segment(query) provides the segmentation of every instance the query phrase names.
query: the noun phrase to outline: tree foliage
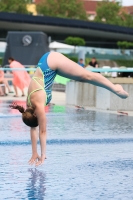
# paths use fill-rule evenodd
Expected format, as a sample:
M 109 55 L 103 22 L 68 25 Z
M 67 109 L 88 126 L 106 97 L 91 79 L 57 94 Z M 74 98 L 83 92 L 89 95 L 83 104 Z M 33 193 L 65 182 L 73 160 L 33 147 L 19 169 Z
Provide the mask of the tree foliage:
M 65 43 L 70 45 L 79 46 L 84 46 L 85 44 L 85 40 L 83 38 L 77 37 L 68 37 L 65 39 Z
M 19 13 L 26 14 L 28 13 L 27 8 L 27 2 L 24 0 L 0 0 L 0 12 L 10 12 Z
M 59 0 L 61 1 L 55 0 L 43 0 L 38 3 L 37 6 L 37 10 L 38 14 L 42 14 L 46 16 L 60 17 L 64 18 L 79 19 L 86 20 L 87 18 L 85 10 L 83 6 L 83 2 L 78 0 Z
M 104 1 L 98 3 L 97 10 L 96 8 L 97 15 L 95 19 L 96 22 L 100 22 L 110 24 L 118 25 L 122 26 L 133 27 L 133 17 L 129 14 L 126 13 L 122 8 L 122 7 L 119 2 L 113 2 L 108 0 L 104 0 Z
M 71 60 L 77 63 L 78 61 L 78 56 L 72 56 L 68 54 L 62 54 Z
M 133 42 L 122 41 L 118 41 L 117 44 L 117 46 L 121 49 L 133 49 Z

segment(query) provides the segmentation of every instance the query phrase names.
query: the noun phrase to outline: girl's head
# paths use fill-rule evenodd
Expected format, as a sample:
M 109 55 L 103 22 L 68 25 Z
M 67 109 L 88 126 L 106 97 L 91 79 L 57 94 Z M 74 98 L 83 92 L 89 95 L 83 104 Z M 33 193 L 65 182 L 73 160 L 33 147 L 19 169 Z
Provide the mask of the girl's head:
M 14 62 L 14 58 L 10 57 L 9 56 L 8 61 L 9 65 L 13 60 Z
M 34 109 L 31 107 L 30 107 L 25 110 L 23 107 L 16 104 L 12 104 L 11 106 L 10 104 L 10 108 L 19 110 L 20 113 L 22 113 L 22 119 L 24 123 L 28 126 L 33 127 L 37 127 L 38 126 L 38 122 L 37 118 L 34 113 Z

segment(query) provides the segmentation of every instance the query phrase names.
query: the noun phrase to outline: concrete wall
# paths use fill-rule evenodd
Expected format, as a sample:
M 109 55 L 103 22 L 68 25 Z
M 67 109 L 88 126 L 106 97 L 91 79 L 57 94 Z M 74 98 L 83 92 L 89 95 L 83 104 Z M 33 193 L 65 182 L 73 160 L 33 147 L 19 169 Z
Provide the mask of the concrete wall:
M 95 106 L 95 101 L 96 101 L 95 97 L 96 93 L 96 87 L 92 85 L 87 83 L 83 83 L 74 81 L 71 81 L 67 83 L 66 88 L 66 104 L 71 105 L 89 106 L 91 107 Z
M 97 86 L 96 93 L 96 107 L 97 109 L 108 110 L 118 110 L 129 111 L 133 111 L 133 84 L 121 84 L 124 89 L 125 90 L 129 93 L 129 97 L 126 99 L 122 99 L 117 96 L 114 94 L 105 89 L 98 87 Z
M 121 84 L 125 90 L 129 93 L 129 97 L 126 99 L 122 99 L 105 89 L 100 87 L 96 87 L 90 84 L 73 81 L 67 83 L 66 88 L 66 104 L 71 105 L 77 105 L 81 106 L 94 107 L 98 109 L 107 110 L 118 110 L 129 111 L 133 111 L 133 79 L 126 78 L 128 83 L 122 83 L 122 80 L 120 79 Z M 117 84 L 119 79 L 115 78 L 117 79 L 112 79 L 112 83 L 113 81 L 114 80 Z M 123 81 L 126 82 L 126 80 L 124 77 Z

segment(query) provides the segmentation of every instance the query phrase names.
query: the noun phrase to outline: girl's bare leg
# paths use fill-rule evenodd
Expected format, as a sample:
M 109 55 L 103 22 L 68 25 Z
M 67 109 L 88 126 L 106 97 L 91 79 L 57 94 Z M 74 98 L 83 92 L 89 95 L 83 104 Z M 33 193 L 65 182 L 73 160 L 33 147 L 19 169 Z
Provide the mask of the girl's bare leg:
M 98 73 L 94 73 L 86 70 L 74 62 L 67 58 L 61 54 L 57 52 L 53 52 L 48 56 L 48 60 L 47 61 L 50 68 L 57 71 L 58 74 L 67 78 L 73 79 L 74 80 L 92 84 L 98 86 L 105 88 L 110 91 L 114 93 L 123 99 L 128 97 L 128 93 L 125 91 L 123 89 L 121 85 L 115 85 L 112 83 L 106 78 L 100 74 Z
M 3 97 L 4 94 L 2 89 L 0 85 L 0 95 L 2 95 Z
M 10 88 L 7 80 L 4 80 L 3 82 L 7 88 L 9 93 L 10 91 L 11 93 L 11 89 Z
M 24 91 L 22 88 L 21 93 L 22 91 L 22 96 L 25 96 Z
M 18 96 L 18 92 L 17 87 L 13 84 L 16 95 L 17 96 Z

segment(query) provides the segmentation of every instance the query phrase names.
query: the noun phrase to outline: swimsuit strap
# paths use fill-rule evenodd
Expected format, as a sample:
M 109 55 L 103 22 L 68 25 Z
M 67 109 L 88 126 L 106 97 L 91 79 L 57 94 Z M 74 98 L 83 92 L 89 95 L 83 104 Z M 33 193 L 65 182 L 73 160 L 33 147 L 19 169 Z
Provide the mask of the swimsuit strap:
M 38 88 L 36 89 L 31 92 L 30 93 L 28 96 L 28 105 L 29 103 L 31 107 L 32 105 L 30 99 L 31 94 L 32 94 L 37 91 L 42 90 L 44 90 L 45 91 L 43 86 L 37 81 L 38 79 L 42 81 L 43 81 L 44 84 L 44 79 L 42 79 L 38 77 L 35 76 L 31 78 L 42 88 Z
M 43 90 L 45 88 L 36 80 L 40 80 L 43 81 L 44 84 L 44 79 L 42 79 L 38 77 L 35 76 L 31 78 L 39 85 L 39 87 L 40 85 Z

